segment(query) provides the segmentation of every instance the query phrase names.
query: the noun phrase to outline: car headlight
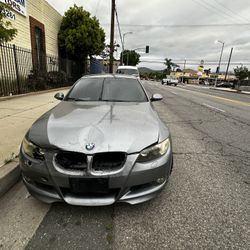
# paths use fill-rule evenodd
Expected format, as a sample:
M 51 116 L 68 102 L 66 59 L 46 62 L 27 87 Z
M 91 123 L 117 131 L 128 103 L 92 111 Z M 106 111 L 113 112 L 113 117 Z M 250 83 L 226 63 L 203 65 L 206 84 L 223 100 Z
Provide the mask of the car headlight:
M 44 153 L 41 148 L 40 148 L 31 142 L 29 141 L 25 138 L 24 139 L 22 143 L 23 152 L 26 154 L 30 157 L 35 159 L 44 160 Z
M 158 144 L 145 149 L 141 152 L 137 160 L 137 162 L 146 162 L 154 160 L 162 156 L 167 153 L 168 150 L 170 146 L 170 142 L 169 138 Z

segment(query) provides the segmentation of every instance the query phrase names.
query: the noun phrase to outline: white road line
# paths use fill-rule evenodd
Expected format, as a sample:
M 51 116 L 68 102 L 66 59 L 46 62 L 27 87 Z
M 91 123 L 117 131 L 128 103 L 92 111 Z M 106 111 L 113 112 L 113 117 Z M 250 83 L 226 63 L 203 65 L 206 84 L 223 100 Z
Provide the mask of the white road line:
M 178 96 L 180 95 L 172 91 L 169 92 L 177 96 Z
M 176 89 L 176 87 L 173 88 L 170 86 L 167 87 L 169 88 L 168 91 L 172 94 L 176 95 L 176 96 L 180 96 L 179 93 L 178 94 L 175 91 L 172 91 L 172 89 Z M 170 91 L 169 89 L 171 89 Z M 170 88 L 169 88 L 170 87 Z
M 227 111 L 217 108 L 218 107 L 214 107 L 205 103 L 202 104 L 202 105 L 214 110 L 216 110 L 224 113 Z

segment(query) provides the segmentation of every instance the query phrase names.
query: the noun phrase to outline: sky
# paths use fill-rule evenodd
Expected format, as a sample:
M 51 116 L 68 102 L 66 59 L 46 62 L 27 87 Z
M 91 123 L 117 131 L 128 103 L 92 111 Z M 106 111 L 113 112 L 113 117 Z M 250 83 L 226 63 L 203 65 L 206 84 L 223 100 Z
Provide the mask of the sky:
M 225 71 L 231 48 L 233 48 L 232 63 L 231 70 L 238 65 L 244 65 L 250 67 L 250 0 L 155 0 L 151 1 L 141 0 L 116 0 L 116 6 L 122 34 L 129 32 L 134 32 L 125 36 L 125 49 L 145 48 L 146 44 L 150 46 L 150 53 L 146 55 L 143 51 L 139 50 L 141 62 L 139 66 L 143 66 L 155 69 L 161 69 L 165 68 L 163 62 L 165 58 L 170 58 L 183 68 L 185 59 L 186 59 L 186 68 L 197 69 L 199 63 L 203 59 L 205 68 L 212 68 L 213 72 L 218 65 L 222 44 L 214 41 L 218 40 L 225 43 L 225 47 L 223 53 L 221 71 Z M 106 43 L 109 43 L 110 30 L 111 0 L 47 0 L 57 11 L 63 15 L 66 10 L 75 3 L 91 13 L 92 16 L 96 16 L 99 20 L 106 33 Z M 116 24 L 116 30 L 115 39 L 117 43 L 121 45 L 118 29 Z M 120 50 L 115 55 L 118 59 Z

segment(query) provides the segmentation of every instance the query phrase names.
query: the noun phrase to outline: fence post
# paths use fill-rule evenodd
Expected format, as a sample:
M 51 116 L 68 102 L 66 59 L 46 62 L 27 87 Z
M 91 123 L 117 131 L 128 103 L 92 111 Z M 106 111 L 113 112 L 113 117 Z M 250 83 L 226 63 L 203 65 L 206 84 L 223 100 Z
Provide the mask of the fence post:
M 19 71 L 18 67 L 18 63 L 16 51 L 16 47 L 13 43 L 13 50 L 15 65 L 16 76 L 18 89 L 18 94 L 22 93 L 21 92 L 20 83 Z

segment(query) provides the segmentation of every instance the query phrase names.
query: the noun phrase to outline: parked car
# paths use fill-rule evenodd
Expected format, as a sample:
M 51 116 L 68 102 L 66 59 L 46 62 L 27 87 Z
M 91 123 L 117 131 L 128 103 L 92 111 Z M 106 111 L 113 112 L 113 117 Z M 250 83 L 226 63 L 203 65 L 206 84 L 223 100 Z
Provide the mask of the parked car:
M 117 69 L 116 73 L 119 74 L 132 75 L 138 78 L 139 80 L 140 78 L 140 76 L 138 68 L 135 66 L 119 66 Z
M 167 85 L 172 85 L 177 86 L 178 82 L 178 79 L 172 76 L 168 76 L 165 78 L 163 78 L 161 84 L 162 82 L 162 85 L 166 84 Z
M 132 204 L 144 202 L 153 198 L 162 190 L 168 181 L 173 165 L 173 158 L 170 132 L 160 119 L 151 103 L 162 99 L 162 95 L 154 94 L 150 99 L 139 80 L 133 76 L 115 75 L 95 75 L 83 77 L 76 82 L 65 96 L 61 93 L 56 93 L 55 98 L 61 101 L 57 106 L 43 115 L 34 123 L 25 136 L 22 143 L 19 155 L 23 181 L 31 195 L 42 201 L 49 203 L 61 201 L 73 205 L 88 205 L 92 206 L 109 205 L 115 202 L 126 202 Z
M 220 81 L 222 82 L 217 82 L 216 87 L 233 88 L 234 86 L 233 82 Z

